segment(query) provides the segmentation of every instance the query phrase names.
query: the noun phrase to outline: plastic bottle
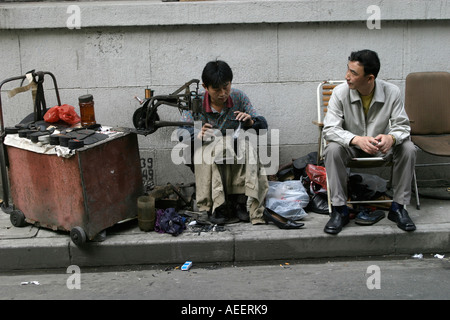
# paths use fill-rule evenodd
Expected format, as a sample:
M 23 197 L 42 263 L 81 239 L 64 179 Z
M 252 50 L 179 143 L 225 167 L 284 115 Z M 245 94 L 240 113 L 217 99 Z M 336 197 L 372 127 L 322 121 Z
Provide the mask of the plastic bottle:
M 93 96 L 91 94 L 87 94 L 79 97 L 79 102 L 81 117 L 81 125 L 84 127 L 96 124 L 95 115 Z

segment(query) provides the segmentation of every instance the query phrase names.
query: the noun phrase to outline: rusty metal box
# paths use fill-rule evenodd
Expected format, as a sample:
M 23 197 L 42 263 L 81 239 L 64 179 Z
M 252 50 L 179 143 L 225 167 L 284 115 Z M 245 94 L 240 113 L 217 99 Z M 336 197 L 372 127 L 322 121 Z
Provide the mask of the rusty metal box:
M 136 217 L 137 213 L 137 199 L 143 192 L 143 187 L 137 136 L 133 133 L 126 133 L 121 136 L 105 140 L 92 146 L 88 146 L 80 149 L 70 158 L 66 158 L 34 152 L 11 146 L 7 146 L 11 194 L 15 209 L 23 213 L 27 222 L 55 230 L 71 231 L 75 228 L 81 228 L 90 240 L 105 229 L 125 219 Z

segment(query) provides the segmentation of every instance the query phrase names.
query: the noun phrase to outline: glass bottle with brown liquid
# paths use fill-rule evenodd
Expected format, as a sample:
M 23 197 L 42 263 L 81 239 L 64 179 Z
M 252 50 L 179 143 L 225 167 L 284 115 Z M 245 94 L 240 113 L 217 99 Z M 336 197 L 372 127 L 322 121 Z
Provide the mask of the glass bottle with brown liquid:
M 81 96 L 77 99 L 79 99 L 79 104 L 81 116 L 81 124 L 84 128 L 85 127 L 96 124 L 95 115 L 93 96 L 91 94 L 88 94 Z

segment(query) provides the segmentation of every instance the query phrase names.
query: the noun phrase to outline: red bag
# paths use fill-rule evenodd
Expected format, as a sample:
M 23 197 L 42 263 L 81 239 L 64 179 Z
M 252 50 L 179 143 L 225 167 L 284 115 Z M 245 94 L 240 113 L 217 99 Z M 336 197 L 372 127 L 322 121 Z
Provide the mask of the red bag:
M 46 112 L 44 116 L 44 120 L 47 122 L 52 123 L 56 122 L 60 120 L 59 115 L 59 106 L 54 106 Z
M 308 164 L 306 167 L 306 172 L 311 182 L 311 187 L 315 192 L 319 192 L 321 188 L 325 191 L 327 190 L 326 171 L 325 167 L 313 165 L 314 164 Z
M 74 107 L 66 104 L 64 104 L 60 106 L 55 106 L 48 110 L 44 116 L 44 120 L 47 122 L 53 123 L 58 121 L 61 120 L 67 123 L 72 125 L 80 122 L 82 120 L 81 119 L 77 114 Z
M 60 119 L 67 123 L 72 125 L 80 122 L 82 120 L 81 119 L 77 114 L 74 107 L 66 104 L 63 104 L 63 105 L 59 107 L 59 115 Z

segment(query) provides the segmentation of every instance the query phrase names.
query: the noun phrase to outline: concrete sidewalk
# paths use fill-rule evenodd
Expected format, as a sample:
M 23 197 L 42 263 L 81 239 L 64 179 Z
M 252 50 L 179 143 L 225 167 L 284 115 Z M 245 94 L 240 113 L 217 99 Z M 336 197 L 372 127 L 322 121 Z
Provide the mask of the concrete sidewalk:
M 106 229 L 106 239 L 102 242 L 89 242 L 81 249 L 71 241 L 69 233 L 52 231 L 30 225 L 22 228 L 15 228 L 10 222 L 8 214 L 0 212 L 0 270 L 55 268 L 66 268 L 70 265 L 87 266 L 115 266 L 157 264 L 182 264 L 188 259 L 194 263 L 237 262 L 250 262 L 268 260 L 291 260 L 309 258 L 354 257 L 394 255 L 412 255 L 417 253 L 430 254 L 450 252 L 450 200 L 429 199 L 421 197 L 421 210 L 415 209 L 415 199 L 407 208 L 418 229 L 413 232 L 404 232 L 386 217 L 373 226 L 359 226 L 352 220 L 337 236 L 324 233 L 323 229 L 329 216 L 311 213 L 302 221 L 306 224 L 302 229 L 292 230 L 281 230 L 273 224 L 254 226 L 248 223 L 239 223 L 225 226 L 225 231 L 196 232 L 189 228 L 177 237 L 167 234 L 140 231 L 136 219 Z

